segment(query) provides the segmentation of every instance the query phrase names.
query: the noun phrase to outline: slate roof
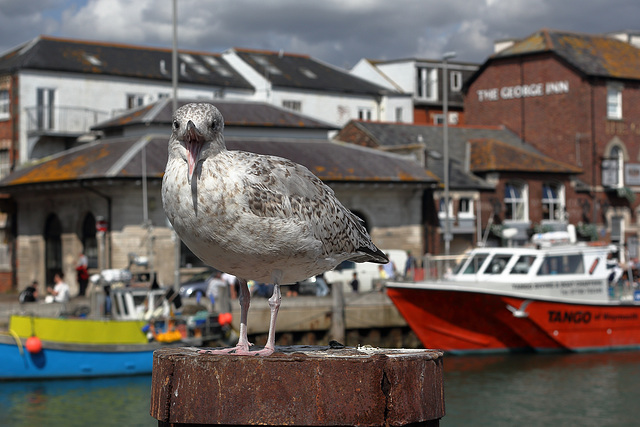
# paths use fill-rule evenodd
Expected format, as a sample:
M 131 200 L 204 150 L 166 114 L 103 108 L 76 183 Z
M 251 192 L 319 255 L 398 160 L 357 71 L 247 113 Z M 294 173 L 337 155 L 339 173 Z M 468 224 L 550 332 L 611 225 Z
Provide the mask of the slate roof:
M 290 128 L 323 129 L 327 130 L 338 129 L 335 125 L 300 114 L 293 111 L 262 102 L 231 100 L 214 100 L 209 102 L 215 105 L 223 115 L 226 127 L 232 126 L 253 127 Z M 90 129 L 95 130 L 104 130 L 152 123 L 160 125 L 166 125 L 169 131 L 171 124 L 173 107 L 171 99 L 163 99 L 154 103 L 131 110 L 119 116 L 107 121 L 99 123 Z M 203 102 L 202 100 L 192 99 L 194 100 L 179 99 L 177 108 L 192 102 Z
M 353 75 L 347 71 L 322 62 L 305 55 L 259 50 L 233 48 L 232 50 L 244 61 L 262 76 L 266 76 L 274 87 L 302 89 L 326 92 L 337 92 L 372 95 L 380 95 L 392 92 L 385 88 Z
M 457 126 L 448 128 L 448 132 L 450 167 L 450 187 L 456 189 L 485 189 L 494 188 L 483 180 L 467 170 L 465 163 L 467 156 L 467 141 L 481 139 L 503 141 L 509 146 L 517 148 L 521 151 L 531 153 L 549 161 L 547 165 L 542 162 L 537 162 L 541 172 L 545 172 L 545 168 L 553 163 L 553 159 L 546 157 L 533 147 L 525 143 L 514 133 L 502 127 L 494 126 Z M 426 151 L 432 154 L 428 160 L 428 169 L 442 179 L 444 175 L 443 148 L 443 127 L 438 125 L 420 125 L 372 122 L 352 121 L 347 126 L 355 126 L 368 136 L 368 141 L 375 141 L 376 146 L 388 149 L 398 149 L 424 144 Z M 356 142 L 348 137 L 347 127 L 346 127 L 335 137 L 340 140 Z M 506 165 L 512 162 L 508 156 L 500 160 Z M 574 169 L 569 169 L 565 173 L 571 173 Z M 517 168 L 518 164 L 514 162 L 513 166 Z
M 146 164 L 147 176 L 152 179 L 160 179 L 163 175 L 168 156 L 166 135 L 149 134 L 142 137 L 127 137 L 96 141 L 58 154 L 35 164 L 29 165 L 15 171 L 0 181 L 0 190 L 10 193 L 20 191 L 25 188 L 83 181 L 108 180 L 112 182 L 119 180 L 138 179 L 142 176 L 142 147 L 146 146 L 147 159 Z M 257 153 L 277 155 L 303 164 L 323 180 L 329 182 L 363 182 L 408 184 L 432 186 L 437 185 L 437 179 L 416 163 L 400 156 L 372 149 L 326 140 L 318 141 L 300 140 L 256 139 L 236 137 L 227 139 L 227 147 L 232 150 L 240 149 Z
M 582 172 L 581 168 L 553 159 L 541 154 L 530 151 L 518 146 L 514 146 L 505 142 L 495 139 L 485 138 L 481 139 L 470 140 L 470 171 L 477 173 L 498 171 L 507 172 L 525 172 L 548 173 L 559 173 L 563 174 L 572 173 L 577 174 Z
M 171 82 L 172 77 L 172 49 L 157 48 L 90 41 L 84 41 L 40 36 L 4 54 L 0 59 L 0 73 L 12 73 L 22 69 L 54 71 L 139 78 Z M 224 60 L 220 54 L 183 50 L 179 50 L 179 62 L 185 64 L 185 73 L 180 73 L 179 82 L 241 89 L 254 90 L 252 86 Z M 164 60 L 164 68 L 160 65 Z
M 535 33 L 515 43 L 511 46 L 490 56 L 480 68 L 465 85 L 466 88 L 478 77 L 489 64 L 501 59 L 510 57 L 550 53 L 555 55 L 582 74 L 588 76 L 608 78 L 640 80 L 640 50 L 631 44 L 606 35 L 586 34 L 546 29 L 541 29 Z

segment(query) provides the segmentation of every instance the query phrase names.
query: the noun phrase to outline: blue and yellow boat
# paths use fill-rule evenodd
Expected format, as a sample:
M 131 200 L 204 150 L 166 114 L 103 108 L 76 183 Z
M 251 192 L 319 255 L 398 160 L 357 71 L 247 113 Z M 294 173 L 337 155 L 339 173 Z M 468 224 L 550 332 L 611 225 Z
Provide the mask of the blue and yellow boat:
M 42 317 L 30 315 L 11 315 L 7 332 L 0 333 L 0 380 L 13 380 L 90 377 L 150 374 L 152 370 L 153 351 L 166 345 L 203 345 L 203 341 L 221 338 L 223 329 L 215 316 L 207 316 L 206 322 L 197 323 L 192 320 L 198 316 L 180 317 L 173 315 L 169 318 L 143 316 L 139 318 L 105 318 L 99 319 L 67 317 Z M 120 303 L 123 313 L 136 313 L 135 306 L 127 307 Z M 138 298 L 133 297 L 121 299 L 132 301 Z

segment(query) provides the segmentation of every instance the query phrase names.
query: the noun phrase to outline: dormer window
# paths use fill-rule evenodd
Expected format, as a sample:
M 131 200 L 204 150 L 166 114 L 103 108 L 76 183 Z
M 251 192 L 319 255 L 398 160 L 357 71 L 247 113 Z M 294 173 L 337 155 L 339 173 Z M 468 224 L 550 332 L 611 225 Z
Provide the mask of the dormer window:
M 436 68 L 418 67 L 417 70 L 416 94 L 417 98 L 434 101 L 437 100 L 438 94 L 437 86 L 438 84 L 438 76 Z

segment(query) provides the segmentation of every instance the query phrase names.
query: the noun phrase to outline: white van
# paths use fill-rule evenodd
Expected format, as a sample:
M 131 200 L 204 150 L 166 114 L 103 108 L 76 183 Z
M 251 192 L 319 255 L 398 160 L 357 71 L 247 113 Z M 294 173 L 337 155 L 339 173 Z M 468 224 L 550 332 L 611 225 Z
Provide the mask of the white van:
M 380 280 L 379 264 L 371 263 L 357 263 L 345 261 L 333 270 L 326 272 L 324 276 L 326 281 L 334 286 L 342 284 L 344 293 L 351 292 L 350 284 L 353 279 L 353 272 L 357 273 L 359 284 L 358 292 L 367 292 L 376 289 L 376 285 Z M 406 250 L 392 249 L 390 250 L 382 250 L 390 259 L 395 264 L 396 278 L 402 277 L 407 257 Z

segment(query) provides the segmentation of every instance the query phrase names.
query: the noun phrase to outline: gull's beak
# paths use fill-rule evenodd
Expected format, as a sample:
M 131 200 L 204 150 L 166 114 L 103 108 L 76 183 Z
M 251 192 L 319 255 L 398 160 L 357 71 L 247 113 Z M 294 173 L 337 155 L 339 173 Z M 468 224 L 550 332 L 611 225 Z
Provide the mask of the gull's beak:
M 190 183 L 199 158 L 199 156 L 204 144 L 204 138 L 193 122 L 190 120 L 187 124 L 184 140 L 188 155 L 188 177 Z

